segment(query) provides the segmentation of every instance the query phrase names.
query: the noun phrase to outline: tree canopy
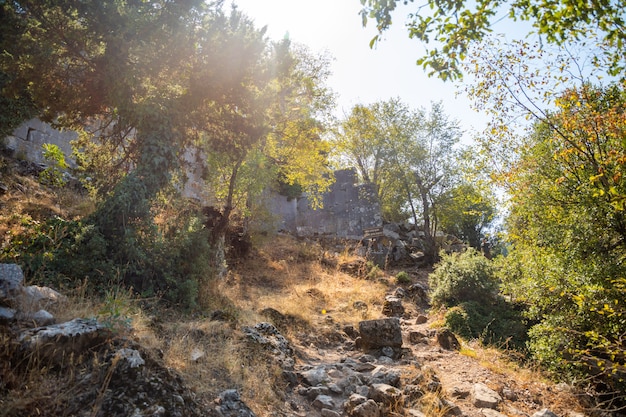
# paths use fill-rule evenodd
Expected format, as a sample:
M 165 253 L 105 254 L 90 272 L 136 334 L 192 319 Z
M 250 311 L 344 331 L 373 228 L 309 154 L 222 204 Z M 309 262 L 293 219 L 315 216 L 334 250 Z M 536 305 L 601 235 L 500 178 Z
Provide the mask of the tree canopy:
M 420 41 L 427 45 L 426 53 L 418 59 L 417 63 L 444 80 L 462 77 L 461 63 L 468 55 L 470 46 L 480 42 L 493 32 L 495 24 L 503 19 L 530 22 L 534 31 L 548 43 L 562 45 L 573 40 L 582 40 L 587 38 L 589 31 L 598 31 L 601 35 L 601 42 L 604 47 L 597 52 L 601 55 L 608 55 L 610 63 L 610 73 L 614 75 L 620 74 L 626 65 L 626 55 L 624 47 L 626 39 L 625 20 L 626 1 L 622 0 L 614 1 L 595 1 L 587 2 L 564 0 L 557 1 L 537 0 L 518 0 L 514 1 L 482 0 L 477 2 L 463 1 L 430 0 L 422 4 L 417 4 L 408 16 L 407 28 L 409 37 Z M 400 3 L 406 4 L 415 2 L 411 0 L 361 0 L 362 7 L 361 14 L 364 26 L 370 18 L 375 21 L 379 34 L 371 42 L 376 42 L 384 31 L 393 23 L 392 14 Z
M 266 38 L 264 29 L 257 27 L 235 7 L 226 11 L 222 2 L 187 1 L 173 2 L 164 0 L 79 2 L 69 0 L 0 2 L 2 32 L 0 62 L 3 114 L 14 107 L 10 123 L 19 123 L 27 115 L 37 116 L 61 128 L 71 128 L 82 132 L 76 143 L 77 159 L 98 196 L 98 209 L 85 221 L 92 224 L 105 247 L 105 257 L 119 267 L 118 274 L 141 291 L 149 289 L 141 283 L 177 282 L 176 274 L 153 259 L 162 259 L 165 228 L 155 225 L 155 212 L 166 192 L 172 196 L 181 186 L 188 149 L 198 148 L 214 199 L 221 201 L 220 209 L 226 223 L 237 198 L 253 200 L 254 193 L 273 183 L 296 184 L 314 194 L 322 191 L 330 184 L 326 161 L 329 146 L 321 139 L 334 97 L 324 84 L 328 72 L 326 59 L 314 56 L 286 41 L 272 43 Z M 171 237 L 186 245 L 204 233 L 192 216 L 186 216 L 192 236 L 173 232 Z M 209 232 L 221 236 L 225 226 Z M 158 284 L 152 290 L 164 289 Z
M 356 166 L 362 179 L 373 182 L 377 188 L 383 211 L 383 217 L 389 221 L 404 221 L 411 219 L 414 224 L 423 228 L 425 245 L 424 250 L 428 263 L 436 260 L 438 249 L 434 236 L 439 229 L 438 218 L 440 206 L 445 201 L 444 197 L 456 180 L 457 172 L 454 167 L 457 156 L 454 148 L 460 139 L 460 132 L 457 122 L 446 115 L 442 103 L 433 103 L 429 112 L 423 109 L 413 110 L 397 98 L 366 106 L 355 106 L 350 114 L 342 123 L 336 138 L 339 159 L 345 164 Z

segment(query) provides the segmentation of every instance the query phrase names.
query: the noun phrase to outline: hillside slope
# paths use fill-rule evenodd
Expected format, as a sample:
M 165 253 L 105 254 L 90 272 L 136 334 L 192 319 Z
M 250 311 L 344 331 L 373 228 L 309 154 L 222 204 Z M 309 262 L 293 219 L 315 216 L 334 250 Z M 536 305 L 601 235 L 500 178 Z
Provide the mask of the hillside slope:
M 302 240 L 282 234 L 257 240 L 252 254 L 233 263 L 228 276 L 203 292 L 205 309 L 185 313 L 154 298 L 142 299 L 122 287 L 112 286 L 105 297 L 90 296 L 86 286 L 78 285 L 64 294 L 68 298 L 47 307 L 59 324 L 79 317 L 96 319 L 105 324 L 96 342 L 68 355 L 49 357 L 45 355 L 57 342 L 35 351 L 24 350 L 24 334 L 35 325 L 27 320 L 0 324 L 0 416 L 65 416 L 250 415 L 243 404 L 231 407 L 227 393 L 234 388 L 256 416 L 326 416 L 343 415 L 426 416 L 463 415 L 468 417 L 529 416 L 546 408 L 562 417 L 583 413 L 584 403 L 572 388 L 551 383 L 538 372 L 522 368 L 497 350 L 481 348 L 478 343 L 461 341 L 459 346 L 446 346 L 441 336 L 439 314 L 431 312 L 421 289 L 427 289 L 428 270 L 406 267 L 410 282 L 397 284 L 397 270 L 382 271 L 355 254 L 355 242 Z M 86 196 L 68 189 L 49 189 L 41 186 L 33 175 L 36 168 L 18 161 L 3 159 L 0 169 L 0 233 L 4 252 L 11 251 L 11 240 L 29 227 L 53 215 L 72 219 L 88 213 L 93 208 Z M 396 315 L 402 334 L 402 347 L 394 349 L 361 349 L 357 340 L 360 321 L 390 318 Z M 139 355 L 144 362 L 136 368 L 121 352 Z M 497 398 L 494 402 L 477 399 L 479 387 Z M 388 303 L 389 295 L 397 301 L 392 307 Z M 24 285 L 33 284 L 27 276 Z

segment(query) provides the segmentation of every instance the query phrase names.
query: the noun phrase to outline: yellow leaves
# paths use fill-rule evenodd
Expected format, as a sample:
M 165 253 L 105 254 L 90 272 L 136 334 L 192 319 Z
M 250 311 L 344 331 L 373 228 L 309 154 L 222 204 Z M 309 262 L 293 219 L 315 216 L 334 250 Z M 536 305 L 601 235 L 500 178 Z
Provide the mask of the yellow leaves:
M 602 173 L 599 174 L 590 176 L 589 179 L 591 183 L 597 183 L 600 179 L 604 177 L 604 174 Z

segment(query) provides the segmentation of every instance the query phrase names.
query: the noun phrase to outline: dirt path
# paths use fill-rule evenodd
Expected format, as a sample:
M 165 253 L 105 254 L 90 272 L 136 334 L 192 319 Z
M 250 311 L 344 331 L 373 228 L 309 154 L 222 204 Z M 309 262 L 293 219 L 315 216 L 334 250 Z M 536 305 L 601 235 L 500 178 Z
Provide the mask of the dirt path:
M 416 317 L 426 315 L 426 307 L 404 302 L 408 307 L 405 316 L 401 321 L 403 337 L 403 354 L 394 360 L 384 356 L 367 356 L 364 352 L 354 349 L 350 342 L 332 346 L 321 346 L 307 338 L 295 342 L 298 358 L 295 371 L 300 374 L 323 369 L 329 376 L 322 384 L 332 388 L 328 393 L 334 401 L 334 411 L 341 415 L 350 415 L 341 408 L 351 395 L 351 388 L 345 388 L 342 382 L 346 375 L 351 375 L 352 369 L 373 369 L 362 373 L 363 379 L 372 378 L 374 372 L 400 375 L 400 380 L 394 385 L 405 394 L 405 407 L 389 407 L 380 415 L 411 416 L 419 412 L 429 415 L 452 415 L 472 417 L 498 417 L 502 415 L 527 417 L 547 408 L 559 416 L 581 415 L 576 406 L 577 400 L 567 387 L 550 383 L 540 379 L 538 375 L 524 369 L 516 370 L 512 362 L 504 360 L 497 350 L 486 350 L 477 345 L 463 343 L 460 350 L 443 348 L 436 339 L 437 332 L 432 317 L 422 324 L 416 324 Z M 294 388 L 287 401 L 297 416 L 334 416 L 326 410 L 323 415 L 318 405 L 314 404 L 316 395 L 323 391 L 312 390 L 305 382 Z M 481 384 L 498 394 L 501 399 L 493 409 L 477 404 L 473 392 L 477 384 Z M 422 392 L 414 398 L 409 398 L 412 385 Z M 337 384 L 339 389 L 332 390 Z

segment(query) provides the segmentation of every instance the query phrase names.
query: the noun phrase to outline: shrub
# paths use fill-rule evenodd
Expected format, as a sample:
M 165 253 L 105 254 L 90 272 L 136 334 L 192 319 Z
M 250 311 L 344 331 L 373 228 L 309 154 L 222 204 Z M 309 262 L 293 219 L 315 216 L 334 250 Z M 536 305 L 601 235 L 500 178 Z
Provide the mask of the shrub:
M 483 304 L 472 301 L 466 302 L 448 309 L 444 317 L 445 326 L 465 339 L 476 339 L 486 345 L 496 345 L 516 349 L 524 349 L 527 339 L 527 331 L 521 311 L 502 299 L 498 299 L 492 304 Z
M 407 272 L 403 271 L 399 271 L 395 277 L 396 279 L 397 284 L 407 284 L 411 283 L 411 279 Z
M 495 272 L 491 262 L 474 249 L 469 249 L 462 253 L 442 254 L 440 262 L 436 266 L 434 272 L 429 275 L 429 283 L 431 290 L 431 303 L 435 306 L 443 306 L 450 307 L 464 302 L 473 301 L 480 303 L 493 303 L 498 293 L 498 283 L 495 277 Z
M 434 306 L 449 307 L 444 317 L 444 324 L 454 332 L 467 339 L 477 339 L 486 344 L 504 346 L 519 349 L 523 348 L 527 339 L 527 331 L 523 316 L 523 305 L 515 305 L 506 301 L 498 292 L 498 282 L 496 278 L 496 271 L 492 263 L 473 248 L 463 253 L 444 254 L 429 278 L 431 290 L 431 301 Z
M 65 185 L 67 181 L 64 177 L 64 172 L 68 167 L 62 150 L 57 145 L 47 143 L 42 145 L 43 147 L 43 155 L 48 165 L 40 174 L 40 181 L 45 184 L 54 187 L 61 187 Z
M 152 224 L 150 228 L 143 224 L 138 233 L 127 233 L 123 239 L 108 241 L 93 224 L 65 220 L 56 216 L 42 223 L 24 219 L 24 233 L 12 236 L 11 243 L 0 252 L 0 262 L 16 262 L 21 265 L 26 276 L 34 283 L 60 289 L 77 287 L 85 282 L 92 293 L 107 296 L 112 286 L 121 285 L 130 288 L 144 296 L 163 296 L 166 300 L 186 308 L 197 307 L 199 286 L 206 285 L 213 275 L 208 266 L 209 246 L 207 232 L 202 223 L 202 219 L 191 210 L 181 210 L 167 219 L 169 223 L 159 228 Z
M 23 233 L 12 237 L 11 244 L 6 246 L 0 255 L 0 259 L 4 262 L 14 262 L 20 264 L 26 276 L 36 284 L 52 286 L 58 288 L 76 287 L 86 280 L 92 289 L 103 290 L 117 274 L 114 264 L 107 257 L 106 242 L 93 226 L 77 221 L 68 221 L 58 217 L 53 217 L 42 223 L 31 221 L 23 223 L 24 229 Z

